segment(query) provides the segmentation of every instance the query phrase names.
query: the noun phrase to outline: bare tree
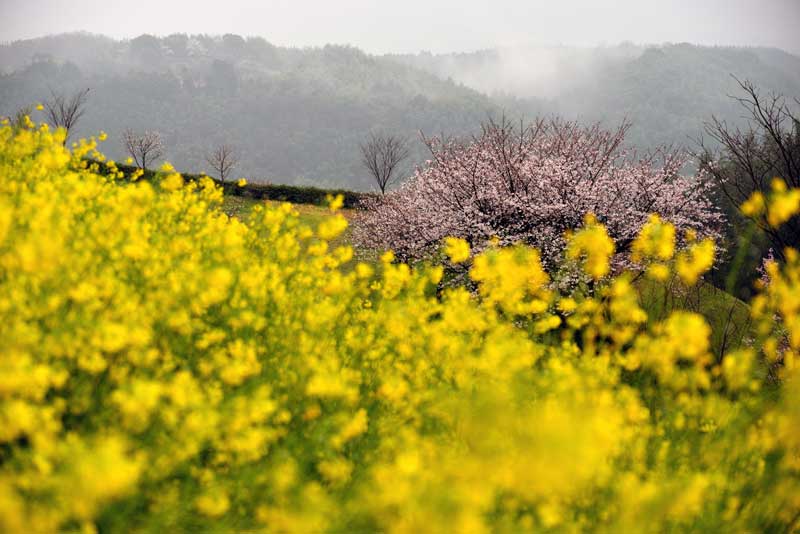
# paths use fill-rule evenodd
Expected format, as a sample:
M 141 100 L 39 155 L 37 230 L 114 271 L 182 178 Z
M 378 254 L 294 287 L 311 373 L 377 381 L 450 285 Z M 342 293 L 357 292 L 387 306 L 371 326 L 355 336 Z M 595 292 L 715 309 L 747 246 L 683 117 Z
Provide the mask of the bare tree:
M 211 152 L 207 153 L 205 157 L 207 162 L 216 172 L 221 182 L 225 182 L 233 168 L 240 162 L 234 149 L 230 145 L 224 144 L 219 146 Z
M 56 128 L 65 128 L 67 135 L 64 141 L 65 145 L 71 131 L 83 115 L 85 111 L 85 107 L 90 89 L 86 88 L 78 91 L 69 97 L 51 90 L 51 98 L 44 103 L 46 117 L 51 125 Z
M 402 137 L 391 135 L 381 135 L 372 133 L 369 139 L 360 145 L 363 163 L 378 186 L 382 194 L 385 194 L 386 189 L 396 178 L 395 172 L 401 162 L 409 156 L 408 142 Z
M 130 129 L 126 129 L 123 135 L 124 146 L 134 160 L 139 168 L 146 169 L 148 161 L 152 162 L 163 156 L 164 152 L 163 142 L 161 136 L 158 132 L 149 131 L 139 134 Z
M 730 126 L 715 117 L 705 125 L 706 134 L 718 144 L 721 150 L 717 150 L 701 145 L 700 164 L 715 180 L 724 201 L 728 202 L 734 211 L 754 192 L 768 193 L 773 177 L 779 177 L 785 180 L 789 187 L 800 188 L 800 110 L 800 100 L 795 99 L 793 104 L 778 94 L 762 95 L 752 82 L 737 80 L 743 95 L 735 98 L 745 111 L 748 125 L 743 128 Z M 764 221 L 759 221 L 759 226 L 766 235 L 779 259 L 783 259 L 784 247 L 800 247 L 800 217 L 794 217 L 780 228 L 773 228 Z

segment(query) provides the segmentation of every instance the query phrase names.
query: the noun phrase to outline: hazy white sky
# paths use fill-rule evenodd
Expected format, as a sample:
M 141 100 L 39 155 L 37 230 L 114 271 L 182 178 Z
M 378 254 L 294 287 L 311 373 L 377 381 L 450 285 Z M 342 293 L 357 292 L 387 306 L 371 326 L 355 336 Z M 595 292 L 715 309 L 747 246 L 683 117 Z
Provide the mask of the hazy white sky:
M 119 37 L 132 37 L 144 33 L 163 35 L 176 32 L 217 34 L 230 33 L 262 36 L 275 44 L 301 46 L 331 43 L 351 44 L 371 52 L 464 51 L 487 47 L 528 44 L 573 44 L 580 45 L 613 44 L 626 40 L 638 43 L 685 42 L 708 44 L 773 46 L 800 53 L 800 0 L 379 0 L 0 0 L 0 42 L 57 33 L 82 30 Z

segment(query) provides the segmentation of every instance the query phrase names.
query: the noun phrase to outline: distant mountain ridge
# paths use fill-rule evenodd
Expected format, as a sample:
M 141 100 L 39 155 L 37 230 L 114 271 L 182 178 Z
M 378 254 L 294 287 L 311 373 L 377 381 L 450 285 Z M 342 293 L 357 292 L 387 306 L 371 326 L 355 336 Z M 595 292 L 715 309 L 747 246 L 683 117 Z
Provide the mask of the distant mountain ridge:
M 684 44 L 653 46 L 623 45 L 593 48 L 557 47 L 489 50 L 462 54 L 370 55 L 352 47 L 280 48 L 261 38 L 177 34 L 160 38 L 146 35 L 123 41 L 78 32 L 0 45 L 0 116 L 46 98 L 51 88 L 67 92 L 80 87 L 92 87 L 87 113 L 75 135 L 84 136 L 105 129 L 111 137 L 103 149 L 114 159 L 123 157 L 119 139 L 124 128 L 159 130 L 165 136 L 169 160 L 180 168 L 195 171 L 206 169 L 203 153 L 216 143 L 229 142 L 243 153 L 237 175 L 277 182 L 368 190 L 372 184 L 359 164 L 358 144 L 372 128 L 415 137 L 418 131 L 461 135 L 473 132 L 488 115 L 520 115 L 555 114 L 614 123 L 626 117 L 635 122 L 629 141 L 644 148 L 663 143 L 689 144 L 712 114 L 735 122 L 741 114 L 727 95 L 735 93 L 735 76 L 752 79 L 765 89 L 800 96 L 800 58 L 776 49 L 705 47 Z M 426 151 L 417 143 L 412 162 L 423 162 Z
M 791 97 L 800 97 L 800 57 L 775 48 L 714 47 L 698 46 L 684 43 L 647 46 L 624 43 L 618 46 L 589 48 L 565 47 L 536 47 L 488 50 L 465 54 L 421 54 L 391 56 L 398 62 L 425 70 L 444 79 L 450 79 L 494 96 L 496 102 L 511 97 L 524 109 L 526 100 L 535 112 L 544 106 L 555 113 L 591 121 L 599 120 L 614 123 L 626 118 L 634 122 L 628 141 L 646 147 L 667 143 L 685 145 L 701 134 L 703 122 L 713 114 L 735 123 L 741 123 L 739 106 L 729 96 L 739 94 L 736 78 L 752 80 L 766 92 L 776 92 Z
M 385 130 L 415 138 L 419 131 L 464 134 L 477 127 L 487 114 L 497 112 L 500 108 L 479 92 L 438 78 L 427 72 L 345 46 L 301 49 L 275 47 L 263 39 L 226 35 L 222 37 L 176 35 L 163 38 L 144 36 L 125 42 L 92 35 L 68 34 L 0 46 L 0 111 L 8 115 L 21 107 L 48 97 L 50 88 L 68 92 L 80 87 L 92 87 L 87 112 L 75 135 L 86 135 L 105 129 L 110 137 L 104 148 L 114 158 L 124 157 L 119 139 L 124 128 L 159 130 L 164 135 L 168 159 L 180 168 L 195 171 L 207 169 L 203 153 L 217 143 L 230 143 L 241 152 L 241 164 L 235 173 L 255 180 L 368 190 L 372 185 L 360 165 L 358 146 L 370 130 Z M 423 146 L 415 146 L 414 161 L 419 162 L 424 156 Z

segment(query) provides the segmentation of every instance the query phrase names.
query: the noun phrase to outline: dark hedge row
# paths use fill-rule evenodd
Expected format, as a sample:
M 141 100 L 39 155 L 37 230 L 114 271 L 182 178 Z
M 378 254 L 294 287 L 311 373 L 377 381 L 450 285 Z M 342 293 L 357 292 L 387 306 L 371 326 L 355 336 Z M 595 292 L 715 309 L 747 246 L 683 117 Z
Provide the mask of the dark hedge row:
M 248 183 L 243 186 L 239 186 L 234 182 L 224 182 L 214 179 L 216 183 L 222 186 L 226 195 L 239 196 L 256 199 L 283 201 L 299 204 L 325 205 L 329 195 L 342 195 L 344 199 L 344 208 L 358 209 L 362 207 L 362 201 L 374 194 L 340 189 L 327 189 L 308 186 L 299 186 L 279 184 L 266 184 Z M 130 176 L 137 168 L 133 166 L 117 163 L 117 168 L 124 173 L 126 177 Z M 155 171 L 147 169 L 141 179 L 152 180 L 155 175 Z M 202 175 L 186 173 L 181 174 L 187 180 L 198 180 Z M 107 171 L 105 164 L 100 164 L 100 172 Z
M 277 200 L 300 204 L 326 205 L 329 195 L 342 195 L 344 199 L 344 207 L 359 209 L 362 205 L 362 200 L 371 194 L 339 189 L 324 189 L 315 187 L 274 184 L 253 184 L 249 183 L 242 187 L 237 186 L 236 183 L 227 182 L 222 185 L 226 195 L 233 195 L 259 199 Z

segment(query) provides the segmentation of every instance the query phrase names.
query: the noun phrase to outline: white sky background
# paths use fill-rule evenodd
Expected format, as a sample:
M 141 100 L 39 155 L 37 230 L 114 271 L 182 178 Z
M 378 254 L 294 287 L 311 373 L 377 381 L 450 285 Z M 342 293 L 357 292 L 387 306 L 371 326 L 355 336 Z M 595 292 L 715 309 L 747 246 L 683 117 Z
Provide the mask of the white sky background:
M 358 0 L 0 0 L 0 42 L 81 30 L 124 39 L 145 33 L 164 35 L 176 32 L 218 34 L 230 33 L 263 37 L 274 44 L 290 46 L 311 46 L 332 43 L 354 45 L 369 52 L 466 51 L 489 47 L 533 44 L 556 45 L 582 45 L 615 44 L 627 40 L 638 44 L 681 42 L 701 44 L 773 46 L 800 54 L 800 0 Z

